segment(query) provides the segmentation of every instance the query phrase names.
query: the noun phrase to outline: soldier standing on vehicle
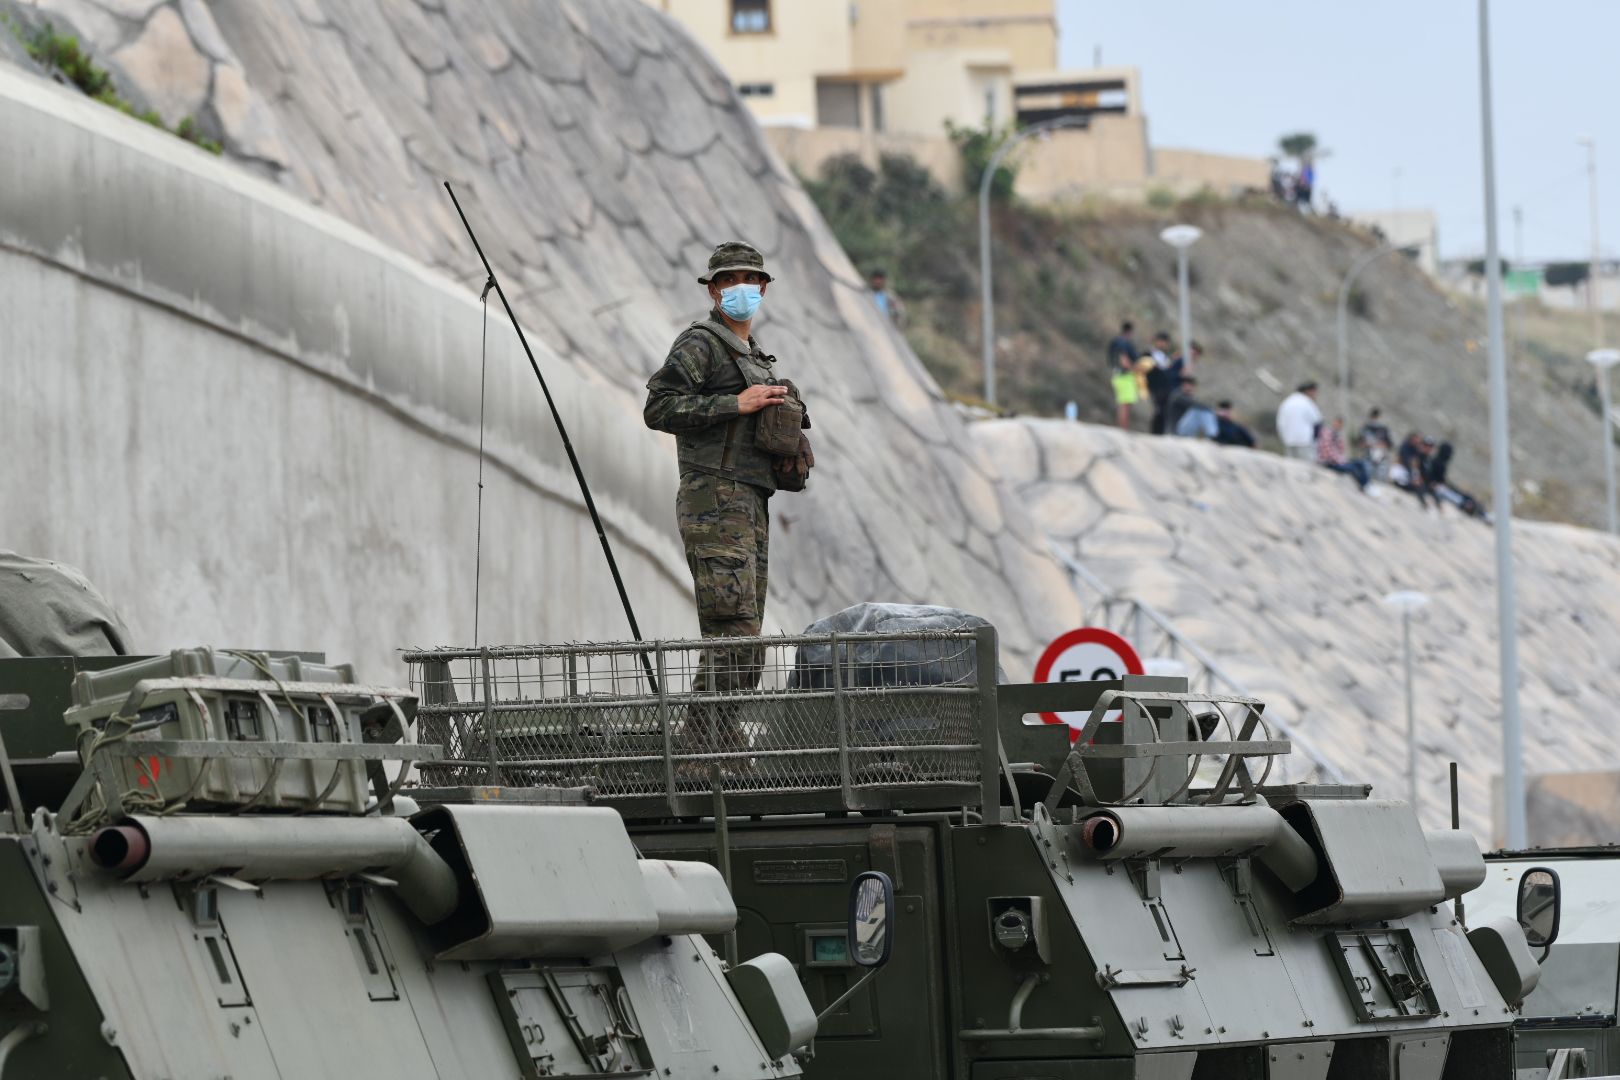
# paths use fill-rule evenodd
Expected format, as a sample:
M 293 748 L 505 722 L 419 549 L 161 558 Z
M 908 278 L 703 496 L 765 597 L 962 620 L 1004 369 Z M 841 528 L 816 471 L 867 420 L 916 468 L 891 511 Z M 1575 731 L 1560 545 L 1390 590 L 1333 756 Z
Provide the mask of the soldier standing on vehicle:
M 768 582 L 769 498 L 778 490 L 803 491 L 814 457 L 802 430 L 811 424 L 794 384 L 775 377 L 775 361 L 751 335 L 752 320 L 772 279 L 759 252 L 747 243 L 732 241 L 716 247 L 699 282 L 706 287 L 713 310 L 680 333 L 660 370 L 650 379 L 643 419 L 649 427 L 676 435 L 680 477 L 676 506 L 678 524 L 693 580 L 700 630 L 704 637 L 760 635 Z M 692 685 L 692 690 L 727 692 L 755 688 L 762 672 L 763 646 L 706 651 Z M 708 714 L 696 707 L 688 713 L 688 733 L 727 747 L 740 743 L 734 708 L 717 714 L 711 732 Z

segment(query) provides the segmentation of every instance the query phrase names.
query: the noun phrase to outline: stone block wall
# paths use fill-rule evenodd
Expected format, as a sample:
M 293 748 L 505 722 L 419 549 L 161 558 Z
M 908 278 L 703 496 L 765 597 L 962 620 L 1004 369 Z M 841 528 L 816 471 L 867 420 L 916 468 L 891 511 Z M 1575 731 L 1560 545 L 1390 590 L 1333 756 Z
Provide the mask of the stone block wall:
M 1350 478 L 1274 455 L 1193 440 L 1124 434 L 1110 428 L 1059 421 L 1014 420 L 979 423 L 971 429 L 1041 525 L 1086 567 L 1114 587 L 1159 609 L 1253 693 L 1284 708 L 1291 721 L 1351 779 L 1375 783 L 1375 795 L 1405 799 L 1407 784 L 1401 620 L 1381 599 L 1395 590 L 1416 589 L 1432 597 L 1413 629 L 1422 820 L 1431 829 L 1447 824 L 1447 762 L 1459 761 L 1463 823 L 1483 838 L 1491 835 L 1492 781 L 1501 769 L 1493 530 L 1481 521 L 1422 510 L 1411 496 L 1386 487 L 1378 498 L 1360 494 Z M 1522 718 L 1527 772 L 1551 774 L 1620 767 L 1620 738 L 1614 704 L 1620 697 L 1620 540 L 1588 529 L 1521 522 L 1515 524 Z M 1548 774 L 1539 786 L 1555 792 L 1558 777 Z
M 776 276 L 757 333 L 810 401 L 819 463 L 808 494 L 775 499 L 770 625 L 790 629 L 859 600 L 934 601 L 978 612 L 999 625 L 1011 673 L 1027 675 L 1035 649 L 1075 620 L 1079 604 L 1041 538 L 907 346 L 874 309 L 856 272 L 711 59 L 673 23 L 637 0 L 421 4 L 411 0 L 279 0 L 243 5 L 184 0 L 42 0 L 22 7 L 77 33 L 129 100 L 158 107 L 171 127 L 185 114 L 224 141 L 224 160 L 25 71 L 0 65 L 7 131 L 39 132 L 41 153 L 0 159 L 0 236 L 9 321 L 0 348 L 27 361 L 17 372 L 31 424 L 0 429 L 0 450 L 34 471 L 10 478 L 16 545 L 79 566 L 124 609 L 144 648 L 194 643 L 200 635 L 316 648 L 385 665 L 394 646 L 467 639 L 475 486 L 481 269 L 440 183 L 454 182 L 556 391 L 654 634 L 693 633 L 675 527 L 673 440 L 641 426 L 642 388 L 676 334 L 707 305 L 695 278 L 715 243 L 740 236 L 760 246 Z M 500 484 L 485 491 L 485 637 L 624 637 L 611 584 L 587 531 L 542 400 L 498 310 L 492 311 L 488 443 Z M 323 609 L 273 615 L 314 578 L 326 592 Z M 328 609 L 374 611 L 361 621 L 323 618 Z M 134 544 L 97 531 L 101 510 Z M 122 373 L 99 394 L 94 379 L 106 367 Z

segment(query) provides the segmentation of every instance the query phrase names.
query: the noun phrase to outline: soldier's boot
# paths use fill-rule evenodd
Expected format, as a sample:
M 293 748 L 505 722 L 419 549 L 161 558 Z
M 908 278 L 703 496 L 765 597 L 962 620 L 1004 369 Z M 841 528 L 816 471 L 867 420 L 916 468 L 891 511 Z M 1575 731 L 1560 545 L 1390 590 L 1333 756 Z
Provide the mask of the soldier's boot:
M 701 756 L 691 757 L 676 764 L 677 779 L 708 782 L 710 765 L 716 762 L 720 764 L 723 776 L 732 776 L 748 768 L 746 759 L 734 757 L 719 758 L 714 755 L 748 749 L 748 742 L 738 722 L 736 704 L 698 701 L 689 706 L 683 733 L 677 744 L 679 753 Z

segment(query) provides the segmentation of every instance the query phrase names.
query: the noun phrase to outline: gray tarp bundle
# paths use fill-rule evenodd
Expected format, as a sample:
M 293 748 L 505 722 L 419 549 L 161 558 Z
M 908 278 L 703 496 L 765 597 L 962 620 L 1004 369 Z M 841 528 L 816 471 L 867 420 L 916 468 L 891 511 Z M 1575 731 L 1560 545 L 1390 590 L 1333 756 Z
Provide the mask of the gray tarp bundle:
M 974 642 L 970 640 L 924 639 L 839 644 L 843 686 L 940 685 L 971 683 L 977 675 Z M 976 629 L 991 625 L 986 619 L 957 609 L 939 606 L 865 602 L 857 604 L 808 625 L 802 633 L 809 635 L 857 633 L 918 633 Z M 789 687 L 813 689 L 831 686 L 831 645 L 813 644 L 798 647 Z M 1007 681 L 998 667 L 997 682 Z
M 66 565 L 0 550 L 0 657 L 126 655 L 128 630 L 112 606 L 80 572 Z

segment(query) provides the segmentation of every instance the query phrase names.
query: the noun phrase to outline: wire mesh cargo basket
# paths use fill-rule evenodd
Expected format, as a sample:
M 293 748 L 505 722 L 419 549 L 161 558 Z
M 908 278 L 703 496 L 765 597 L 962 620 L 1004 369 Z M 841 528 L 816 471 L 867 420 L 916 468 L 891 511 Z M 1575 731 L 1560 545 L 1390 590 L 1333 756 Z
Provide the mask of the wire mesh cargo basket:
M 994 776 L 995 637 L 988 629 L 921 633 L 791 636 L 635 643 L 513 646 L 408 651 L 405 657 L 418 698 L 418 738 L 444 747 L 444 759 L 420 766 L 423 785 L 590 786 L 598 799 L 633 817 L 708 813 L 717 785 L 732 813 L 956 808 L 981 805 L 987 741 Z

